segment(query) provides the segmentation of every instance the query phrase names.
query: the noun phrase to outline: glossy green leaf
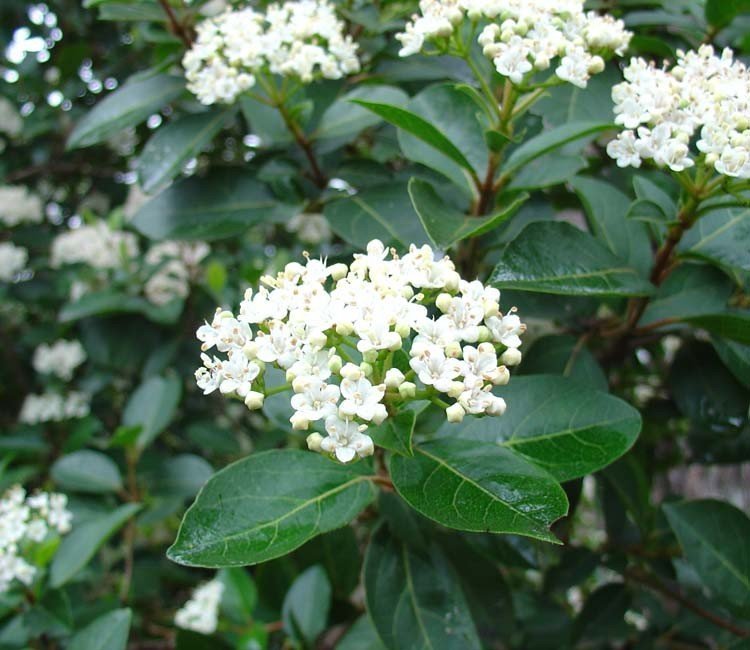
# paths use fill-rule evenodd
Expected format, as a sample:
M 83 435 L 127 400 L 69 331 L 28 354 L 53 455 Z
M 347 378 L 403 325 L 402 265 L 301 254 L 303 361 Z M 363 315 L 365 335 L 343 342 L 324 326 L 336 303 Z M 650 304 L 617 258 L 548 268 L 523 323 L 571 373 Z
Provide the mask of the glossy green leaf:
M 746 12 L 750 11 L 750 2 L 747 0 L 706 0 L 705 7 L 705 17 L 708 23 L 714 27 L 721 29 L 729 25 L 736 17 L 741 12 Z
M 432 185 L 425 181 L 417 178 L 411 178 L 408 187 L 413 206 L 420 219 L 423 226 L 433 244 L 438 248 L 447 249 L 467 238 L 479 236 L 493 229 L 515 214 L 522 204 L 528 199 L 528 195 L 523 194 L 515 198 L 512 203 L 497 213 L 484 217 L 467 216 L 443 201 L 434 189 Z
M 686 234 L 678 249 L 684 255 L 709 261 L 731 272 L 750 271 L 750 208 L 725 208 L 711 211 L 701 217 L 698 221 Z
M 566 295 L 627 296 L 648 295 L 653 292 L 653 286 L 636 271 L 611 252 L 590 235 L 567 223 L 561 222 L 535 222 L 528 225 L 506 248 L 490 279 L 490 283 L 497 287 Z
M 745 344 L 750 344 L 750 310 L 727 310 L 722 313 L 699 315 L 685 319 L 690 323 L 697 327 L 702 328 L 719 337 Z
M 663 508 L 669 522 L 678 539 L 687 560 L 703 582 L 718 598 L 745 613 L 750 613 L 750 556 L 746 543 L 750 536 L 750 520 L 744 512 L 726 502 L 708 499 L 665 504 Z
M 391 478 L 398 493 L 417 511 L 445 526 L 462 530 L 520 534 L 556 543 L 558 539 L 547 530 L 552 523 L 567 513 L 567 500 L 560 486 L 550 475 L 511 450 L 490 442 L 481 442 L 459 438 L 445 438 L 420 444 L 414 447 L 414 457 L 393 456 L 390 463 Z
M 369 110 L 361 106 L 354 104 L 354 100 L 360 100 L 396 106 L 400 106 L 406 103 L 408 97 L 404 91 L 397 87 L 382 85 L 365 85 L 357 88 L 336 100 L 323 114 L 314 134 L 315 139 L 330 138 L 351 137 L 370 127 L 377 125 L 381 122 L 381 118 Z
M 593 389 L 589 385 L 564 377 L 548 375 L 515 376 L 508 385 L 497 391 L 507 402 L 507 411 L 502 417 L 465 419 L 461 424 L 444 423 L 437 433 L 442 437 L 497 444 L 524 456 L 562 482 L 592 473 L 606 466 L 624 454 L 634 443 L 641 429 L 641 418 L 637 410 L 618 398 Z
M 376 492 L 366 463 L 340 465 L 322 456 L 305 451 L 287 450 L 273 450 L 252 455 L 228 466 L 214 475 L 204 487 L 184 518 L 175 542 L 168 551 L 168 556 L 175 562 L 192 566 L 221 567 L 254 564 L 289 553 L 313 537 L 346 524 L 373 500 Z
M 338 236 L 363 250 L 371 239 L 377 238 L 386 243 L 406 247 L 413 243 L 419 245 L 428 241 L 428 237 L 412 205 L 406 186 L 399 183 L 392 183 L 388 185 L 371 188 L 350 197 L 330 202 L 324 207 L 324 214 L 328 220 L 332 229 Z
M 66 647 L 70 650 L 126 650 L 131 623 L 132 613 L 130 609 L 125 608 L 111 611 L 97 618 L 92 622 L 73 636 Z
M 336 646 L 336 650 L 385 650 L 385 647 L 379 637 L 369 616 L 365 614 L 360 617 L 349 629 Z
M 166 75 L 156 75 L 141 79 L 129 81 L 107 96 L 79 121 L 69 138 L 67 145 L 69 149 L 84 147 L 99 143 L 127 128 L 138 124 L 165 105 L 179 97 L 184 90 L 184 78 Z
M 294 582 L 286 595 L 282 608 L 282 619 L 284 630 L 289 637 L 303 644 L 307 647 L 313 647 L 316 639 L 327 628 L 327 620 L 331 603 L 331 586 L 325 571 L 321 565 L 314 565 L 300 574 Z
M 97 493 L 116 492 L 122 488 L 122 481 L 119 469 L 115 463 L 103 453 L 91 450 L 79 450 L 61 457 L 52 465 L 50 472 L 52 478 L 62 489 L 81 492 Z
M 64 537 L 52 562 L 50 569 L 50 584 L 55 588 L 62 586 L 77 574 L 91 559 L 100 547 L 130 519 L 140 508 L 139 504 L 128 503 L 119 507 L 107 514 L 96 517 L 77 526 L 74 520 L 73 530 Z
M 405 409 L 393 417 L 389 417 L 381 424 L 377 426 L 369 426 L 367 433 L 377 445 L 403 455 L 412 456 L 412 440 L 416 419 L 416 412 Z
M 740 344 L 735 342 L 718 339 L 713 339 L 712 342 L 719 356 L 724 364 L 732 373 L 746 388 L 750 388 L 750 346 Z
M 585 209 L 589 225 L 594 235 L 613 253 L 644 274 L 648 272 L 652 262 L 650 242 L 647 227 L 643 224 L 626 218 L 630 205 L 630 199 L 621 191 L 609 183 L 596 179 L 584 177 L 576 177 L 571 183 Z
M 166 459 L 154 468 L 153 475 L 149 476 L 149 486 L 151 491 L 162 496 L 182 498 L 193 498 L 214 472 L 211 464 L 202 457 L 192 454 L 178 454 Z
M 534 340 L 530 348 L 523 353 L 523 362 L 519 368 L 519 373 L 523 375 L 548 374 L 559 374 L 589 385 L 593 388 L 606 392 L 608 388 L 607 377 L 594 356 L 584 343 L 575 337 L 568 335 L 548 335 Z
M 174 300 L 164 305 L 158 306 L 151 303 L 141 296 L 126 294 L 113 290 L 106 289 L 85 294 L 75 302 L 68 303 L 61 308 L 58 315 L 60 322 L 69 323 L 93 316 L 102 316 L 131 313 L 140 314 L 152 321 L 161 324 L 173 324 L 179 318 L 183 305 L 182 300 Z
M 633 188 L 638 199 L 642 201 L 646 201 L 657 207 L 662 216 L 662 221 L 672 221 L 676 216 L 678 211 L 678 207 L 674 198 L 662 187 L 650 179 L 644 176 L 635 176 L 633 179 Z
M 514 174 L 511 181 L 505 188 L 509 191 L 528 191 L 546 188 L 561 184 L 570 180 L 580 172 L 588 167 L 586 159 L 579 155 L 566 155 L 559 152 L 555 152 L 537 158 L 524 166 Z
M 464 169 L 475 175 L 475 173 L 471 164 L 463 153 L 452 143 L 450 139 L 429 122 L 416 114 L 400 107 L 382 103 L 370 102 L 359 100 L 353 100 L 358 104 L 371 111 L 398 128 L 402 129 L 426 143 L 440 152 Z
M 381 526 L 371 538 L 365 560 L 364 581 L 367 610 L 381 640 L 388 650 L 452 650 L 458 648 L 462 650 L 480 650 L 481 646 L 466 600 L 452 568 L 439 548 L 434 544 L 424 551 L 414 549 L 401 542 L 385 526 Z
M 502 174 L 509 176 L 515 173 L 524 166 L 536 159 L 571 142 L 595 135 L 603 131 L 614 128 L 610 122 L 595 122 L 584 121 L 568 123 L 554 128 L 528 140 L 514 150 L 501 169 Z
M 142 449 L 149 445 L 169 424 L 175 415 L 182 391 L 181 381 L 175 376 L 159 377 L 154 375 L 142 383 L 133 393 L 128 400 L 123 411 L 122 425 L 126 427 L 141 426 L 135 445 Z
M 263 222 L 272 222 L 291 216 L 298 209 L 279 202 L 266 186 L 257 181 L 252 174 L 236 170 L 228 171 L 216 170 L 204 177 L 191 177 L 175 183 L 146 203 L 135 216 L 132 225 L 143 234 L 152 239 L 191 239 L 212 240 L 230 237 L 245 232 L 250 226 Z
M 220 570 L 217 574 L 217 578 L 224 586 L 220 605 L 222 613 L 239 625 L 245 626 L 248 622 L 252 620 L 258 597 L 257 589 L 249 572 L 243 567 L 228 567 Z
M 185 162 L 199 154 L 228 121 L 229 112 L 225 110 L 215 110 L 182 117 L 159 128 L 146 144 L 138 160 L 137 170 L 140 184 L 145 192 L 149 192 L 162 186 L 176 176 Z

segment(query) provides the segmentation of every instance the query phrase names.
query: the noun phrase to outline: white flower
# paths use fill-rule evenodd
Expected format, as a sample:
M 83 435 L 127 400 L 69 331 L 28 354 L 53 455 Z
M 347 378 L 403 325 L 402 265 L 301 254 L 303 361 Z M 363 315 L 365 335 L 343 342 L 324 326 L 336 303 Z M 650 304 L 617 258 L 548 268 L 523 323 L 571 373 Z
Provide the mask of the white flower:
M 61 421 L 82 418 L 89 414 L 90 410 L 88 394 L 73 391 L 64 396 L 58 393 L 48 392 L 39 395 L 35 394 L 28 394 L 25 399 L 19 415 L 19 421 L 28 424 L 35 424 L 52 421 Z
M 113 230 L 103 221 L 99 221 L 92 225 L 85 225 L 58 235 L 53 239 L 50 256 L 50 264 L 54 269 L 67 264 L 83 263 L 97 269 L 111 269 L 122 267 L 124 263 L 138 255 L 138 246 L 136 237 L 131 233 Z
M 323 214 L 315 213 L 298 213 L 287 222 L 286 229 L 290 232 L 296 233 L 300 241 L 311 244 L 319 244 L 323 242 L 329 242 L 332 237 L 332 232 L 327 220 Z
M 385 406 L 380 403 L 385 393 L 385 385 L 374 386 L 369 380 L 362 378 L 355 381 L 344 379 L 341 383 L 341 393 L 343 400 L 339 407 L 340 414 L 348 418 L 358 417 L 366 421 L 372 421 L 384 416 Z
M 52 344 L 41 344 L 35 350 L 32 363 L 35 370 L 42 374 L 54 375 L 66 381 L 71 379 L 76 368 L 86 360 L 86 354 L 80 342 L 76 340 L 70 341 L 60 340 Z
M 209 635 L 216 631 L 218 623 L 219 608 L 224 589 L 224 585 L 216 578 L 196 588 L 191 597 L 176 613 L 174 619 L 176 627 Z
M 323 419 L 337 412 L 337 405 L 341 392 L 338 386 L 334 384 L 328 384 L 318 379 L 309 379 L 303 391 L 294 395 L 291 399 L 291 404 L 300 416 L 309 422 Z
M 420 381 L 427 386 L 434 386 L 439 392 L 447 392 L 453 380 L 461 374 L 462 368 L 461 364 L 457 359 L 447 358 L 442 350 L 438 348 L 424 350 L 421 356 L 411 358 L 410 363 L 411 368 L 416 372 Z
M 43 218 L 43 205 L 41 199 L 32 193 L 24 186 L 2 186 L 0 190 L 0 222 L 8 228 L 27 223 L 40 223 Z
M 25 248 L 17 246 L 10 242 L 0 242 L 0 282 L 12 282 L 20 271 L 24 269 L 28 260 L 28 253 Z
M 320 449 L 327 453 L 334 453 L 338 460 L 345 463 L 350 462 L 356 455 L 362 458 L 373 454 L 374 446 L 371 438 L 361 432 L 367 428 L 363 425 L 359 425 L 352 419 L 343 419 L 333 414 L 326 419 L 325 426 L 329 436 L 319 441 L 315 440 L 315 444 L 319 445 Z
M 520 336 L 525 332 L 526 327 L 515 313 L 510 313 L 499 318 L 494 316 L 487 319 L 486 324 L 493 336 L 493 340 L 509 348 L 518 348 L 521 344 Z
M 23 128 L 23 121 L 17 109 L 7 98 L 0 96 L 0 133 L 4 133 L 12 138 L 18 136 L 21 132 Z M 0 201 L 1 206 L 3 201 Z

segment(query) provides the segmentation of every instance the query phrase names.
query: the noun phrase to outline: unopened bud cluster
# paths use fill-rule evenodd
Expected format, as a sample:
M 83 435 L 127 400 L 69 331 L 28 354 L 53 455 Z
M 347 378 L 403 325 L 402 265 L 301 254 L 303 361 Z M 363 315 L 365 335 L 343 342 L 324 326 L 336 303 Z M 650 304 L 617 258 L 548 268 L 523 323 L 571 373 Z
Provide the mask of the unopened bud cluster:
M 304 263 L 290 263 L 275 277 L 266 276 L 258 292 L 248 288 L 238 314 L 218 309 L 211 323 L 198 329 L 197 335 L 202 344 L 204 366 L 196 371 L 197 383 L 206 395 L 216 390 L 242 398 L 251 410 L 262 407 L 265 396 L 265 369 L 268 363 L 284 371 L 292 393 L 292 428 L 304 431 L 319 422 L 322 430 L 308 436 L 308 446 L 345 462 L 373 454 L 373 441 L 365 432 L 371 426 L 380 424 L 409 401 L 426 398 L 444 406 L 449 421 L 460 421 L 467 414 L 502 415 L 506 403 L 491 390 L 509 381 L 508 367 L 520 363 L 520 336 L 526 328 L 512 309 L 501 314 L 497 289 L 461 279 L 449 257 L 437 257 L 430 246 L 411 246 L 408 254 L 399 257 L 376 239 L 367 244 L 367 254 L 356 254 L 350 266 L 309 259 Z M 226 358 L 204 354 L 214 348 Z
M 217 578 L 196 587 L 188 601 L 176 612 L 174 620 L 176 626 L 180 628 L 194 631 L 206 635 L 213 634 L 217 630 L 221 599 L 224 591 L 224 585 Z
M 19 486 L 14 486 L 0 498 L 0 594 L 7 592 L 15 580 L 27 586 L 33 582 L 38 569 L 33 558 L 37 556 L 34 551 L 41 544 L 54 535 L 63 535 L 71 530 L 72 515 L 67 509 L 67 497 L 62 494 L 40 492 L 27 496 L 25 490 Z
M 608 145 L 607 151 L 620 167 L 640 167 L 643 160 L 652 160 L 656 165 L 680 172 L 694 166 L 696 157 L 703 154 L 706 162 L 720 174 L 732 177 L 750 178 L 750 74 L 745 64 L 734 59 L 733 52 L 727 48 L 717 57 L 712 46 L 704 45 L 698 51 L 678 52 L 678 63 L 671 69 L 661 68 L 640 58 L 633 59 L 624 71 L 626 81 L 613 88 L 612 95 L 615 104 L 616 122 L 626 128 Z M 699 153 L 691 151 L 691 142 L 697 133 L 695 145 Z
M 326 0 L 300 0 L 270 5 L 263 14 L 249 7 L 238 10 L 229 10 L 216 17 L 208 18 L 197 26 L 197 40 L 183 58 L 189 88 L 203 104 L 232 103 L 241 94 L 256 85 L 257 75 L 268 73 L 294 77 L 305 83 L 312 81 L 316 73 L 327 79 L 338 79 L 346 75 L 358 72 L 360 68 L 356 44 L 344 32 L 344 24 L 336 15 L 333 5 Z
M 632 34 L 626 30 L 622 22 L 611 17 L 583 10 L 583 0 L 420 0 L 420 11 L 396 38 L 402 42 L 401 56 L 408 56 L 424 50 L 425 42 L 450 38 L 464 21 L 489 21 L 477 39 L 484 53 L 494 64 L 499 74 L 519 85 L 528 75 L 554 67 L 557 78 L 585 88 L 590 77 L 604 69 L 605 58 L 615 54 L 622 55 L 629 45 Z

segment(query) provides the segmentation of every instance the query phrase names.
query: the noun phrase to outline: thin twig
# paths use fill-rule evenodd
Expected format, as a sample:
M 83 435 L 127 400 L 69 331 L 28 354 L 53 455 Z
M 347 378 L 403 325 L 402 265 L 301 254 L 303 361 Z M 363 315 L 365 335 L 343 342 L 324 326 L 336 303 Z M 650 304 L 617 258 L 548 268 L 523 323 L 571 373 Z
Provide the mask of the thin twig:
M 169 22 L 171 32 L 180 39 L 187 48 L 191 48 L 193 43 L 192 37 L 189 32 L 178 20 L 168 0 L 158 0 Z

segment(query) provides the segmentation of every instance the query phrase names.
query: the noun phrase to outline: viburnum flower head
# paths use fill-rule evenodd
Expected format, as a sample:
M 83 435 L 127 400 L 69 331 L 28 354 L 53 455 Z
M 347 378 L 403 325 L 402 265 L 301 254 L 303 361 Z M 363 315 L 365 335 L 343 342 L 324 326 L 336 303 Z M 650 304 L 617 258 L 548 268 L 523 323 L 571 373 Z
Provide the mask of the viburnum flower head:
M 660 68 L 640 58 L 634 58 L 624 71 L 625 81 L 612 89 L 616 122 L 625 128 L 607 147 L 607 151 L 620 167 L 640 167 L 644 160 L 651 160 L 658 166 L 677 172 L 693 167 L 700 156 L 721 175 L 750 179 L 750 121 L 747 116 L 750 103 L 750 74 L 745 64 L 734 59 L 734 53 L 727 48 L 718 56 L 711 45 L 703 45 L 696 51 L 678 52 L 677 66 Z M 696 152 L 689 146 L 697 134 Z
M 294 430 L 313 430 L 306 439 L 309 448 L 346 462 L 373 454 L 374 444 L 367 432 L 397 413 L 411 400 L 427 400 L 443 407 L 449 421 L 459 421 L 466 415 L 502 415 L 506 406 L 504 400 L 493 393 L 493 388 L 509 382 L 509 367 L 520 363 L 521 336 L 526 329 L 514 309 L 500 312 L 500 292 L 477 281 L 462 280 L 449 257 L 438 255 L 430 246 L 413 246 L 401 257 L 375 239 L 347 265 L 306 258 L 304 263 L 291 262 L 275 276 L 263 276 L 261 288 L 248 289 L 237 313 L 218 308 L 212 320 L 199 328 L 196 335 L 201 342 L 203 366 L 196 371 L 197 384 L 207 394 L 216 391 L 242 399 L 251 410 L 262 407 L 266 395 L 290 391 L 291 425 Z M 280 372 L 272 382 L 269 367 L 283 372 L 287 383 L 279 383 Z
M 399 56 L 407 56 L 426 51 L 427 42 L 447 41 L 464 20 L 482 21 L 486 24 L 477 39 L 484 53 L 494 64 L 497 72 L 517 85 L 522 83 L 527 75 L 554 67 L 558 78 L 583 88 L 591 76 L 604 70 L 604 60 L 614 54 L 622 55 L 629 45 L 632 34 L 625 29 L 623 22 L 610 16 L 583 11 L 584 0 L 420 0 L 420 14 L 415 14 L 403 32 L 395 36 L 402 44 Z
M 309 83 L 317 75 L 330 79 L 337 79 L 360 70 L 356 44 L 344 31 L 345 25 L 336 15 L 333 4 L 325 0 L 291 0 L 282 4 L 271 4 L 263 14 L 249 7 L 238 10 L 229 10 L 215 17 L 206 19 L 197 26 L 197 40 L 182 59 L 189 88 L 203 104 L 233 103 L 239 95 L 256 85 L 258 75 L 273 74 L 297 78 L 304 83 Z

